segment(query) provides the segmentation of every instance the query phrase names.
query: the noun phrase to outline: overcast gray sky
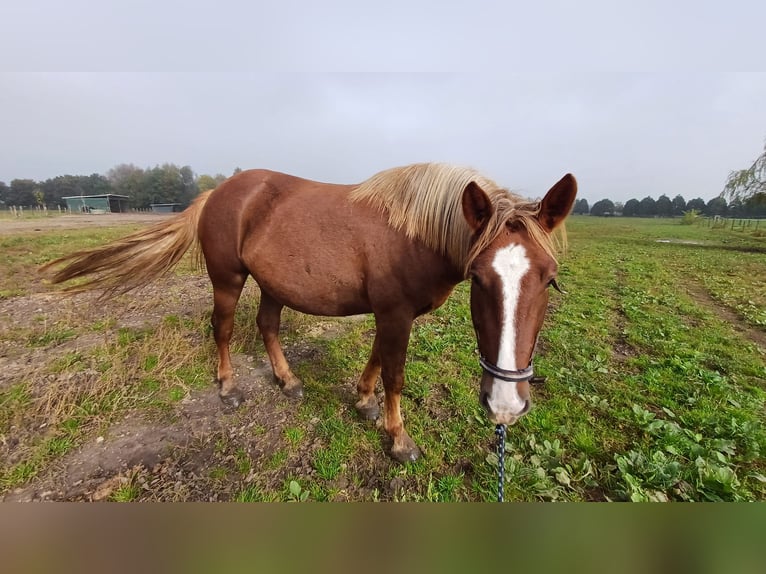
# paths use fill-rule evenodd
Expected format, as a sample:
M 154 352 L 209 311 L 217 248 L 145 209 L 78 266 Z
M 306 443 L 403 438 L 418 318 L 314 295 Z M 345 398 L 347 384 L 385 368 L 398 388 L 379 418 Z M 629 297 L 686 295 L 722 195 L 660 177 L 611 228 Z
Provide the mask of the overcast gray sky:
M 235 167 L 265 167 L 325 181 L 355 182 L 385 168 L 418 161 L 444 161 L 473 166 L 503 184 L 531 196 L 540 196 L 563 172 L 573 172 L 580 180 L 581 196 L 593 201 L 606 197 L 617 200 L 664 194 L 709 199 L 719 193 L 729 170 L 745 167 L 762 151 L 766 127 L 766 74 L 674 73 L 543 74 L 497 75 L 478 84 L 471 75 L 423 74 L 201 74 L 187 73 L 7 74 L 0 76 L 0 181 L 18 178 L 46 179 L 57 175 L 103 173 L 120 162 L 146 167 L 166 162 L 192 166 L 196 173 L 231 173 Z
M 123 162 L 148 167 L 167 162 L 192 166 L 196 173 L 231 173 L 235 167 L 265 167 L 325 181 L 357 182 L 386 167 L 421 161 L 444 161 L 475 167 L 502 184 L 527 195 L 538 197 L 565 172 L 575 173 L 582 195 L 591 202 L 607 197 L 619 201 L 663 194 L 710 198 L 720 193 L 729 170 L 747 167 L 761 153 L 766 135 L 766 74 L 717 71 L 764 68 L 763 31 L 766 3 L 761 0 L 689 0 L 492 2 L 485 0 L 391 0 L 373 3 L 359 0 L 200 1 L 152 0 L 113 3 L 90 0 L 29 0 L 3 3 L 0 9 L 0 182 L 22 177 L 42 180 L 56 175 L 102 173 Z M 309 73 L 313 70 L 382 70 L 378 73 Z M 95 73 L 23 72 L 76 68 Z M 462 70 L 466 73 L 426 73 L 422 70 Z

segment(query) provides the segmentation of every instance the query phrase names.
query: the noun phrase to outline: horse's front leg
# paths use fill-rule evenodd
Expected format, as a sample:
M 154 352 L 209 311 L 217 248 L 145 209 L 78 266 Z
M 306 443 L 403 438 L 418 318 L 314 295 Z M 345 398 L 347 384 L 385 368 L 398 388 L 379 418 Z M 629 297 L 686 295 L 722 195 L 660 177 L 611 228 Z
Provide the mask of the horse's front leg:
M 380 317 L 376 316 L 377 327 L 376 340 L 378 344 L 378 348 L 385 394 L 385 430 L 394 441 L 390 455 L 399 462 L 415 461 L 420 457 L 421 451 L 405 430 L 400 409 L 401 392 L 404 384 L 404 372 L 406 353 L 413 321 L 412 317 L 408 316 L 392 317 Z

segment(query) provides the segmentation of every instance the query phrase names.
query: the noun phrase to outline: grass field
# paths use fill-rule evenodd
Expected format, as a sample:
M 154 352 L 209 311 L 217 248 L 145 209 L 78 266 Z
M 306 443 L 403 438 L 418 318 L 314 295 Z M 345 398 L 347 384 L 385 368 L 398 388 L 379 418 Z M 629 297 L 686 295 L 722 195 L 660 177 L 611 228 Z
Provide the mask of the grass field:
M 443 308 L 418 320 L 412 335 L 402 407 L 408 430 L 426 454 L 420 461 L 402 466 L 389 459 L 384 430 L 358 418 L 353 408 L 355 382 L 367 358 L 374 326 L 371 320 L 327 320 L 285 312 L 282 335 L 289 359 L 306 386 L 302 402 L 289 401 L 273 385 L 254 326 L 258 292 L 251 284 L 239 306 L 234 344 L 235 363 L 248 400 L 236 413 L 222 410 L 213 384 L 214 350 L 208 324 L 211 291 L 205 277 L 186 265 L 154 286 L 108 303 L 86 294 L 63 300 L 51 294 L 34 273 L 35 266 L 69 250 L 99 244 L 131 228 L 56 230 L 0 236 L 0 492 L 6 499 L 320 501 L 329 500 L 494 501 L 496 480 L 493 430 L 477 401 L 479 372 L 468 306 L 468 284 L 461 285 Z M 567 295 L 553 294 L 535 365 L 548 382 L 533 390 L 534 409 L 507 434 L 506 500 L 766 500 L 766 240 L 742 232 L 680 225 L 678 221 L 573 217 L 569 223 L 569 250 L 561 259 L 560 283 Z

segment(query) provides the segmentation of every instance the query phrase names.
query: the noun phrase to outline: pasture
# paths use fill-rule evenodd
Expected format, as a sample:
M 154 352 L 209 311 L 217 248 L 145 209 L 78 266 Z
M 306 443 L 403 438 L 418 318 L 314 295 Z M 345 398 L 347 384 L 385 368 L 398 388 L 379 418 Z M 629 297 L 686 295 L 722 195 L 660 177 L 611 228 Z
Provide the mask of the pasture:
M 0 234 L 0 494 L 5 500 L 470 501 L 494 501 L 496 484 L 493 428 L 477 402 L 479 369 L 468 303 L 469 284 L 461 284 L 442 308 L 417 320 L 409 347 L 402 409 L 409 432 L 425 453 L 419 461 L 402 465 L 389 458 L 384 429 L 357 416 L 355 384 L 369 354 L 373 324 L 370 318 L 327 319 L 285 311 L 281 334 L 288 358 L 306 386 L 300 402 L 286 398 L 274 384 L 255 325 L 258 290 L 250 281 L 238 308 L 232 349 L 238 381 L 247 401 L 235 412 L 222 407 L 214 384 L 215 350 L 209 325 L 212 290 L 205 274 L 187 264 L 154 285 L 105 302 L 90 293 L 62 298 L 40 283 L 35 267 L 70 251 L 103 243 L 138 228 L 137 224 L 109 227 L 47 228 L 43 218 L 37 228 Z M 679 225 L 678 220 L 574 217 L 568 220 L 569 250 L 560 257 L 559 283 L 567 295 L 554 293 L 535 359 L 536 371 L 548 379 L 533 390 L 534 409 L 507 433 L 506 500 L 766 500 L 766 239 L 743 231 Z

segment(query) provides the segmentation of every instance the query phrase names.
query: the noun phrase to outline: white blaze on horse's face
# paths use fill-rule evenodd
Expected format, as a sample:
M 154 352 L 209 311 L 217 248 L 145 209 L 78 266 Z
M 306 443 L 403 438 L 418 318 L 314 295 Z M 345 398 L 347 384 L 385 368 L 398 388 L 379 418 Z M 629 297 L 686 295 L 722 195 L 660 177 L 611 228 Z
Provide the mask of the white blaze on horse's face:
M 525 249 L 522 245 L 511 244 L 496 251 L 492 266 L 501 279 L 503 299 L 502 314 L 503 318 L 497 362 L 497 366 L 505 370 L 515 370 L 526 367 L 526 365 L 517 365 L 515 356 L 516 344 L 516 312 L 521 292 L 521 283 L 530 266 Z
M 499 277 L 502 287 L 502 320 L 498 353 L 496 365 L 501 369 L 513 371 L 527 367 L 527 365 L 518 365 L 516 360 L 517 340 L 517 312 L 523 280 L 530 268 L 530 264 L 525 248 L 519 244 L 510 244 L 498 250 L 491 265 Z M 529 409 L 528 401 L 520 396 L 517 383 L 494 379 L 491 392 L 487 400 L 488 406 L 496 423 L 511 424 Z

